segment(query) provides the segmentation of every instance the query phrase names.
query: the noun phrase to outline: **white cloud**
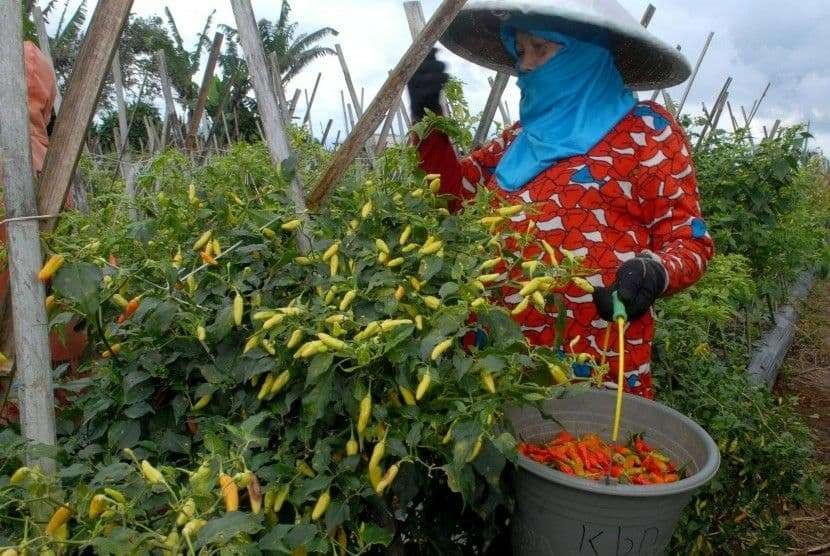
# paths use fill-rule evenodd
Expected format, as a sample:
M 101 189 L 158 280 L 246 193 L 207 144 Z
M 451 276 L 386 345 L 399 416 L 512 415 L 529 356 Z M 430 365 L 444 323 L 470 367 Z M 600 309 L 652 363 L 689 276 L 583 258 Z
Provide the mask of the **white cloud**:
M 716 35 L 689 97 L 686 110 L 700 114 L 701 101 L 711 106 L 726 77 L 734 78 L 729 98 L 736 109 L 742 105 L 749 108 L 768 82 L 774 83 L 769 95 L 759 112 L 759 124 L 781 118 L 788 124 L 811 118 L 819 143 L 830 153 L 830 111 L 826 108 L 830 94 L 830 64 L 826 56 L 830 49 L 830 36 L 822 28 L 830 18 L 830 3 L 825 0 L 803 0 L 797 8 L 771 0 L 650 0 L 658 7 L 650 29 L 666 41 L 679 45 L 690 60 L 695 61 L 710 30 Z M 341 34 L 329 43 L 339 42 L 344 48 L 356 86 L 365 88 L 367 104 L 411 41 L 401 0 L 294 0 L 292 17 L 300 23 L 299 30 L 306 31 L 325 26 L 335 27 Z M 165 6 L 169 6 L 177 20 L 186 42 L 192 44 L 210 11 L 217 9 L 215 21 L 235 25 L 228 0 L 136 0 L 133 12 L 143 15 L 162 14 Z M 289 97 L 295 87 L 311 90 L 318 71 L 324 75 L 312 115 L 318 129 L 330 118 L 334 119 L 336 128 L 344 126 L 339 91 L 346 88 L 336 58 L 332 57 L 315 62 L 289 85 Z M 483 107 L 488 92 L 487 77 L 491 74 L 445 51 L 440 55 L 449 65 L 450 71 L 464 81 L 472 109 L 478 111 Z M 252 0 L 257 18 L 276 19 L 280 3 L 276 0 Z M 620 0 L 636 18 L 645 10 L 648 0 Z M 509 85 L 505 98 L 514 116 L 518 115 L 518 90 Z M 421 0 L 427 17 L 437 8 L 441 0 Z M 671 90 L 672 98 L 679 99 L 683 86 Z

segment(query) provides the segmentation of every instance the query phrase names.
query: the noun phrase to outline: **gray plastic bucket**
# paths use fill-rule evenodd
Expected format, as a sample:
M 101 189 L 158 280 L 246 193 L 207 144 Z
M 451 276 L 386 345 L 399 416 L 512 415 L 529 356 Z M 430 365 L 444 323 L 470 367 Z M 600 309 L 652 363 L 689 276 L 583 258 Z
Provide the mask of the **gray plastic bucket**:
M 646 441 L 672 459 L 680 467 L 686 465 L 687 478 L 672 484 L 660 485 L 636 485 L 606 484 L 570 476 L 521 456 L 516 479 L 516 509 L 513 520 L 512 539 L 514 554 L 518 556 L 584 555 L 599 556 L 624 556 L 662 554 L 667 547 L 682 510 L 695 492 L 713 478 L 720 464 L 720 454 L 714 441 L 699 425 L 671 408 L 637 396 L 625 395 L 620 438 L 627 439 L 632 433 L 644 433 Z M 592 432 L 599 434 L 606 441 L 610 440 L 616 392 L 593 389 L 544 402 L 544 412 L 559 420 L 566 430 L 576 435 Z M 520 441 L 538 443 L 549 441 L 562 427 L 554 421 L 543 417 L 538 409 L 530 408 L 509 408 L 507 414 Z

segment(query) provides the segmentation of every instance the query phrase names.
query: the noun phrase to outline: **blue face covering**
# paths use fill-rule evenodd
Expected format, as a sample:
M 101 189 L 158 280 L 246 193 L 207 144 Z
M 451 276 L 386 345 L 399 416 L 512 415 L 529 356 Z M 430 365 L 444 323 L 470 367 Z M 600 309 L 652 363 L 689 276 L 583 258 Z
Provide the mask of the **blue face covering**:
M 529 29 L 525 32 L 563 45 L 557 54 L 544 65 L 530 72 L 520 72 L 517 82 L 521 91 L 520 114 L 522 129 L 502 158 L 496 169 L 496 177 L 501 188 L 511 192 L 520 189 L 556 162 L 572 156 L 585 154 L 600 142 L 637 104 L 633 93 L 626 88 L 609 49 L 602 45 L 602 36 L 593 41 L 580 40 L 555 32 Z M 515 27 L 504 25 L 502 29 L 502 39 L 508 52 L 518 61 Z

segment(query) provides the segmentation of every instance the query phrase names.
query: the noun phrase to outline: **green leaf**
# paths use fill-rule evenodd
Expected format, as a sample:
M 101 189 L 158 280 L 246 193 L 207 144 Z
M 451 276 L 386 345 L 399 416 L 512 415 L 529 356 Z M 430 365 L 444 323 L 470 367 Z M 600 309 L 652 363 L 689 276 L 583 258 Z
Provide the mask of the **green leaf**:
M 131 419 L 137 419 L 149 413 L 154 413 L 152 407 L 143 400 L 128 407 L 124 411 L 124 415 Z
M 52 287 L 59 296 L 74 301 L 82 312 L 91 320 L 97 320 L 97 315 L 99 304 L 99 292 L 102 276 L 99 268 L 89 263 L 70 263 L 64 265 L 56 274 L 52 282 Z
M 295 526 L 288 524 L 277 524 L 268 531 L 259 541 L 258 545 L 261 550 L 280 552 L 282 551 L 288 552 L 289 550 L 283 541 L 286 537 L 287 533 Z
M 329 506 L 325 514 L 326 522 L 326 532 L 330 535 L 343 523 L 350 518 L 350 510 L 348 505 L 339 501 L 332 501 Z
M 454 282 L 445 282 L 439 290 L 439 295 L 442 299 L 446 299 L 450 296 L 455 295 L 459 290 L 459 285 Z
M 285 539 L 286 543 L 291 549 L 310 544 L 315 537 L 316 537 L 319 530 L 317 526 L 313 524 L 299 524 L 295 526 L 286 534 Z
M 415 447 L 420 441 L 424 423 L 420 422 L 416 422 L 410 429 L 406 437 L 406 445 L 410 447 Z
M 129 464 L 122 462 L 116 462 L 105 467 L 98 471 L 89 484 L 93 486 L 100 486 L 117 483 L 122 481 L 132 473 L 137 471 Z
M 213 544 L 224 545 L 241 533 L 254 534 L 260 531 L 263 527 L 260 519 L 254 519 L 253 515 L 240 512 L 230 512 L 220 517 L 212 519 L 201 529 L 194 544 L 194 549 L 198 549 Z
M 359 538 L 361 547 L 366 548 L 375 545 L 388 546 L 392 541 L 394 537 L 394 533 L 386 529 L 370 523 L 362 523 L 359 530 Z
M 428 281 L 441 271 L 444 263 L 442 258 L 437 256 L 427 256 L 421 260 L 418 273 L 421 280 Z
M 272 415 L 268 412 L 260 412 L 250 417 L 243 422 L 239 427 L 242 432 L 248 435 L 252 435 L 257 427 L 258 427 L 267 419 Z
M 334 360 L 334 354 L 330 353 L 325 353 L 323 354 L 319 354 L 313 357 L 309 365 L 306 383 L 306 387 L 313 385 L 319 380 L 321 376 L 329 370 Z
M 88 474 L 92 472 L 92 468 L 88 465 L 84 463 L 76 463 L 64 468 L 59 471 L 59 477 L 63 479 L 72 479 L 80 477 Z
M 169 329 L 178 311 L 178 305 L 172 301 L 166 301 L 159 304 L 152 312 L 148 314 L 144 321 L 144 333 L 149 336 L 154 336 L 159 337 L 164 335 Z

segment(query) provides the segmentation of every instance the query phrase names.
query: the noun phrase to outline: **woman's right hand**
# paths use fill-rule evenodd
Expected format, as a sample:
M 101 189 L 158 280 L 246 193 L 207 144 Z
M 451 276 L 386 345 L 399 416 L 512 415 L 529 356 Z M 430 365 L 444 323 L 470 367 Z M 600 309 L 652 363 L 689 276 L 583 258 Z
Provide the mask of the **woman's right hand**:
M 446 72 L 446 64 L 436 59 L 437 50 L 434 47 L 408 83 L 408 89 L 412 113 L 412 121 L 416 122 L 423 118 L 427 109 L 437 114 L 442 114 L 440 103 L 440 95 L 444 85 L 449 81 L 449 76 Z

